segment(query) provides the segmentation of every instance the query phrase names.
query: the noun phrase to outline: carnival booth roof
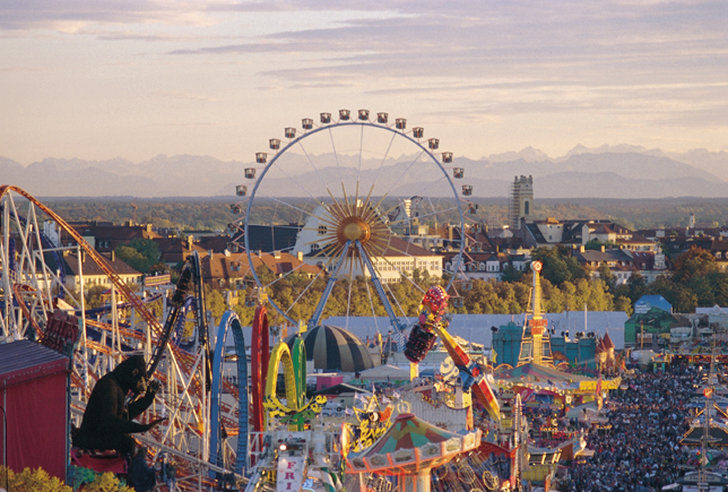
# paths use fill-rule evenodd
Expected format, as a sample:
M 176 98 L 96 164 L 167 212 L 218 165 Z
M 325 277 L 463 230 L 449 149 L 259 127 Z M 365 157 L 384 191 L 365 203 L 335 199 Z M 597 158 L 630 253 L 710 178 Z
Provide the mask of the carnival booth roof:
M 533 382 L 535 381 L 556 383 L 563 382 L 569 383 L 592 379 L 586 376 L 565 372 L 552 367 L 534 363 L 527 363 L 510 370 L 510 375 L 504 375 L 514 382 L 518 381 Z
M 413 474 L 449 461 L 455 456 L 477 447 L 480 442 L 481 430 L 462 434 L 449 431 L 422 420 L 409 412 L 397 416 L 390 427 L 372 446 L 358 454 L 352 454 L 347 461 L 350 474 L 354 473 L 378 471 L 387 474 Z
M 374 363 L 367 349 L 360 339 L 347 330 L 333 326 L 319 326 L 307 331 L 303 334 L 307 360 L 314 362 L 314 368 L 329 371 L 358 372 L 374 367 Z M 293 337 L 289 337 L 287 343 L 292 344 Z

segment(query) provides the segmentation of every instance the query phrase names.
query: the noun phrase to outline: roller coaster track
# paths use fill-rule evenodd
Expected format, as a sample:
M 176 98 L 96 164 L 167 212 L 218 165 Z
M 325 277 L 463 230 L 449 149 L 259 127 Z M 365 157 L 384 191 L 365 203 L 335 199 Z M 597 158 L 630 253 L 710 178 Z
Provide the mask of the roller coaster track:
M 168 452 L 182 460 L 177 467 L 182 476 L 177 485 L 180 490 L 196 490 L 203 484 L 215 483 L 208 478 L 208 470 L 221 469 L 207 458 L 210 421 L 205 411 L 210 387 L 210 353 L 204 314 L 204 299 L 201 281 L 184 293 L 195 297 L 200 351 L 190 353 L 165 338 L 163 326 L 147 305 L 113 269 L 108 259 L 101 255 L 72 227 L 61 217 L 26 191 L 14 185 L 0 185 L 0 250 L 0 290 L 3 294 L 0 307 L 2 328 L 16 337 L 21 337 L 26 326 L 38 336 L 42 336 L 44 317 L 49 316 L 52 306 L 48 277 L 54 273 L 44 261 L 44 250 L 49 247 L 38 240 L 39 226 L 36 214 L 38 210 L 49 217 L 103 273 L 115 288 L 121 302 L 116 308 L 132 308 L 135 312 L 136 326 L 127 327 L 86 319 L 84 326 L 101 335 L 100 341 L 85 337 L 83 350 L 77 350 L 76 356 L 85 371 L 72 370 L 71 377 L 74 387 L 83 389 L 70 403 L 75 414 L 82 413 L 89 386 L 122 355 L 104 334 L 111 332 L 135 345 L 137 341 L 150 341 L 157 359 L 169 348 L 164 367 L 156 376 L 164 385 L 165 390 L 148 412 L 151 416 L 169 416 L 166 430 L 156 429 L 143 439 L 159 452 Z M 239 432 L 238 410 L 221 401 L 219 421 L 233 433 Z M 21 218 L 13 198 L 15 194 L 29 202 L 27 216 Z M 13 262 L 18 237 L 21 242 L 23 260 L 16 266 Z M 238 389 L 223 379 L 221 383 L 225 392 L 238 395 Z M 89 312 L 83 309 L 75 312 L 85 316 Z M 29 279 L 36 287 L 22 283 Z M 23 318 L 23 327 L 15 326 Z
M 112 268 L 108 260 L 94 249 L 81 235 L 60 216 L 29 193 L 19 187 L 12 185 L 0 185 L 0 201 L 7 193 L 14 192 L 26 199 L 51 218 L 63 231 L 69 235 L 109 279 L 127 304 L 134 308 L 143 321 L 147 323 L 152 333 L 152 338 L 158 340 L 164 340 L 164 330 L 158 319 L 154 315 L 146 306 L 144 302 L 140 299 Z M 189 359 L 182 354 L 180 349 L 173 344 L 169 344 L 170 350 L 176 359 Z
M 141 300 L 134 293 L 112 268 L 108 260 L 94 249 L 83 237 L 60 216 L 52 210 L 23 189 L 13 185 L 0 185 L 0 200 L 7 193 L 12 191 L 27 199 L 47 215 L 69 235 L 97 265 L 109 279 L 124 298 L 136 311 L 149 326 L 158 339 L 162 334 L 162 326 L 153 314 L 149 311 Z

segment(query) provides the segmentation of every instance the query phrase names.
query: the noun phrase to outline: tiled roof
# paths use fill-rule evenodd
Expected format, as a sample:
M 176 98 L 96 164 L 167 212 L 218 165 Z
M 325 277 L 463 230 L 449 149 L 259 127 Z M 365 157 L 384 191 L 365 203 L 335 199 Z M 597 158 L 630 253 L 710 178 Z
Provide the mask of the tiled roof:
M 222 236 L 214 236 L 202 237 L 197 240 L 196 244 L 202 249 L 211 250 L 217 253 L 223 253 L 228 247 L 230 240 L 230 236 Z
M 409 242 L 395 236 L 390 236 L 386 247 L 383 251 L 378 253 L 376 249 L 373 252 L 374 256 L 434 256 L 437 254 L 428 250 Z
M 576 258 L 588 262 L 613 262 L 611 261 L 630 262 L 633 260 L 623 250 L 617 249 L 604 250 L 606 251 L 594 250 L 585 250 L 585 251 L 576 253 Z
M 208 254 L 200 257 L 203 280 L 221 279 L 238 279 L 250 274 L 250 264 L 246 253 L 232 253 L 220 254 L 214 253 L 212 256 Z M 320 267 L 306 264 L 295 256 L 283 252 L 277 255 L 265 253 L 259 255 L 255 254 L 251 256 L 254 268 L 264 265 L 276 275 L 282 275 L 295 269 L 305 274 L 314 275 L 320 273 Z
M 112 255 L 104 253 L 98 253 L 106 258 L 114 272 L 121 275 L 142 275 L 137 271 L 123 261 L 115 255 L 113 260 L 111 259 Z M 86 254 L 82 254 L 82 268 L 84 276 L 89 275 L 105 275 L 104 271 Z M 66 271 L 74 276 L 78 274 L 78 258 L 77 254 L 68 252 L 63 258 L 66 265 Z
M 298 233 L 303 226 L 292 224 L 294 225 L 276 225 L 272 226 L 258 225 L 249 225 L 248 229 L 249 237 L 249 247 L 251 251 L 257 251 L 268 252 L 291 249 L 295 244 Z

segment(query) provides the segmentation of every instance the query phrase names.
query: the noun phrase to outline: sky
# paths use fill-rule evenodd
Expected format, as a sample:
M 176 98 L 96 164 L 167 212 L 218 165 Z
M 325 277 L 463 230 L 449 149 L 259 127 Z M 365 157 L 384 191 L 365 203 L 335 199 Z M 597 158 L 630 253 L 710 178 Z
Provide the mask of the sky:
M 208 155 L 225 160 L 252 160 L 255 151 L 265 149 L 269 138 L 283 136 L 283 127 L 300 125 L 300 119 L 344 108 L 383 111 L 424 127 L 456 154 L 475 158 L 532 146 L 557 157 L 580 143 L 589 147 L 624 143 L 679 152 L 695 148 L 728 151 L 728 2 L 691 0 L 461 1 L 358 1 L 106 0 L 3 0 L 0 5 L 0 155 L 24 164 L 50 157 L 102 160 L 119 157 L 139 162 L 160 154 Z

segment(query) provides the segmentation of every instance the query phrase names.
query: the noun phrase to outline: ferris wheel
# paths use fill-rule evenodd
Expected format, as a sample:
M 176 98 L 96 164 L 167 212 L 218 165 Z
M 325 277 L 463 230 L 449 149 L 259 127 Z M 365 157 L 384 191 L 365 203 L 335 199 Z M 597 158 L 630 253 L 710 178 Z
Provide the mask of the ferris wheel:
M 472 185 L 462 184 L 464 169 L 453 162 L 453 153 L 439 149 L 439 139 L 425 135 L 424 127 L 409 127 L 405 118 L 391 119 L 384 111 L 372 115 L 365 108 L 354 112 L 343 108 L 336 113 L 320 113 L 318 120 L 303 117 L 300 128 L 285 127 L 282 139 L 270 138 L 268 152 L 256 152 L 257 166 L 244 169 L 247 184 L 237 184 L 236 193 L 248 201 L 237 206 L 244 213 L 242 231 L 250 270 L 258 287 L 266 290 L 270 304 L 293 326 L 305 323 L 310 327 L 318 326 L 323 318 L 334 318 L 346 328 L 352 316 L 386 317 L 394 329 L 404 330 L 406 317 L 415 315 L 415 305 L 405 299 L 415 290 L 420 298 L 429 285 L 437 282 L 449 287 L 454 277 L 442 271 L 459 272 L 462 254 L 464 220 L 460 195 L 472 195 Z M 262 264 L 273 270 L 274 275 L 260 273 Z

